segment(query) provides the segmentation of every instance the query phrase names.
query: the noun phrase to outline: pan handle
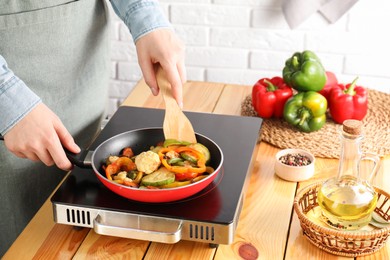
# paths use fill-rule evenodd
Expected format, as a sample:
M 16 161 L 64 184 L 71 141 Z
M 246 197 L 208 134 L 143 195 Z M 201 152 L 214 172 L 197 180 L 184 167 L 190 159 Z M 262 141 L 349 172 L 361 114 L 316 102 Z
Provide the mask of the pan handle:
M 81 168 L 91 168 L 92 166 L 91 160 L 93 152 L 82 148 L 80 152 L 76 154 L 71 152 L 67 149 L 63 147 L 64 150 L 67 157 L 70 161 L 73 164 Z
M 63 147 L 67 157 L 71 162 L 73 164 L 79 167 L 84 168 L 91 168 L 91 160 L 93 152 L 94 151 L 90 151 L 83 149 L 81 149 L 80 153 L 76 154 L 71 152 Z M 4 140 L 4 138 L 0 133 L 0 141 L 3 140 Z
M 112 213 L 106 212 L 100 212 L 93 221 L 94 231 L 99 234 L 127 238 L 165 243 L 175 243 L 181 240 L 182 221 L 169 219 L 135 215 L 131 214 L 125 214 L 117 212 Z

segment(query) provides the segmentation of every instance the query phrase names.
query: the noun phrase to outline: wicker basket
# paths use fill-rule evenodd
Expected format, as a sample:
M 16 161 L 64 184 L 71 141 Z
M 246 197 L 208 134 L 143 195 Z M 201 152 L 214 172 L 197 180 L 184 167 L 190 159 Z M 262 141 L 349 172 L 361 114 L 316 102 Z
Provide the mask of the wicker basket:
M 294 201 L 294 209 L 298 216 L 303 231 L 303 235 L 307 237 L 312 244 L 330 253 L 337 255 L 351 257 L 361 256 L 371 254 L 382 248 L 385 244 L 390 234 L 390 226 L 380 229 L 376 229 L 369 231 L 341 231 L 320 225 L 315 223 L 308 217 L 308 213 L 318 207 L 317 197 L 317 193 L 321 183 L 316 183 L 306 187 L 299 191 Z M 385 220 L 390 220 L 390 195 L 384 191 L 376 187 L 375 188 L 378 194 L 378 203 L 375 212 Z

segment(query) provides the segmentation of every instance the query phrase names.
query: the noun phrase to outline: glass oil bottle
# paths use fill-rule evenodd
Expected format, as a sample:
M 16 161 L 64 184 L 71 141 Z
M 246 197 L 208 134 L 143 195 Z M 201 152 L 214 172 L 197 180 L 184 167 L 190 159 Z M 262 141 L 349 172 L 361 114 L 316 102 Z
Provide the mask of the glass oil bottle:
M 341 147 L 340 159 L 338 173 L 337 177 L 331 178 L 325 181 L 319 189 L 317 197 L 319 205 L 322 211 L 322 217 L 329 226 L 339 229 L 346 230 L 357 230 L 367 225 L 371 220 L 371 215 L 376 206 L 377 200 L 377 194 L 371 184 L 379 168 L 380 158 L 375 155 L 361 152 L 361 143 L 363 139 L 362 128 L 362 122 L 357 120 L 346 120 L 340 129 Z M 368 179 L 362 179 L 359 170 L 361 160 L 371 160 L 374 165 Z

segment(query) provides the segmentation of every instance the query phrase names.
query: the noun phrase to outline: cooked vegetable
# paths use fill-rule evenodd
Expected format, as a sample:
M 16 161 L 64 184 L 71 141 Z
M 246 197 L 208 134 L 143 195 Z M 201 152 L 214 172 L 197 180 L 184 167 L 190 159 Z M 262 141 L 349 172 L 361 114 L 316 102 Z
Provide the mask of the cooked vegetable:
M 168 164 L 173 165 L 179 165 L 183 166 L 184 165 L 184 161 L 183 159 L 179 157 L 174 157 L 176 158 L 172 158 L 168 160 Z
M 300 130 L 306 132 L 310 132 L 318 130 L 325 124 L 326 120 L 327 101 L 325 97 L 318 93 L 313 91 L 299 93 L 292 97 L 286 102 L 284 110 L 284 117 L 286 121 L 292 125 L 296 126 Z
M 192 154 L 188 152 L 181 152 L 180 155 L 184 160 L 188 161 L 193 164 L 196 164 L 198 160 L 197 157 Z
M 166 185 L 174 182 L 175 180 L 175 174 L 166 169 L 165 167 L 162 167 L 150 174 L 142 178 L 141 184 L 145 186 L 157 186 Z
M 205 172 L 206 168 L 204 155 L 200 152 L 194 149 L 189 147 L 183 146 L 184 147 L 172 148 L 164 148 L 159 151 L 159 155 L 161 162 L 168 170 L 178 174 L 191 173 L 197 173 L 197 174 Z M 175 152 L 179 154 L 183 152 L 189 153 L 192 156 L 197 159 L 196 166 L 193 166 L 189 163 L 183 166 L 170 165 L 167 160 L 167 154 L 172 153 L 170 152 Z
M 118 159 L 120 158 L 117 156 L 110 156 L 108 157 L 107 157 L 106 161 L 106 165 L 108 165 L 114 162 Z
M 329 99 L 329 111 L 331 116 L 336 123 L 342 124 L 344 120 L 348 119 L 352 119 L 361 120 L 366 116 L 368 109 L 368 100 L 367 91 L 365 88 L 356 85 L 357 77 L 352 83 L 347 85 L 341 84 L 336 85 L 330 92 Z
M 207 177 L 207 175 L 200 175 L 202 176 L 198 176 L 190 180 L 180 181 L 176 181 L 166 185 L 163 185 L 162 188 L 174 188 L 183 186 L 188 185 L 195 182 L 199 181 Z
M 179 141 L 175 139 L 166 139 L 163 144 L 163 147 L 166 147 L 174 145 L 177 146 L 182 146 L 182 145 L 186 146 L 191 144 L 190 142 L 184 141 Z
M 133 187 L 151 189 L 170 188 L 183 186 L 200 180 L 206 177 L 215 170 L 211 167 L 206 165 L 206 159 L 210 160 L 210 151 L 203 145 L 198 143 L 194 144 L 187 144 L 187 142 L 178 142 L 174 140 L 170 140 L 165 143 L 169 145 L 164 148 L 163 143 L 159 144 L 155 147 L 151 146 L 149 151 L 145 151 L 135 156 L 130 154 L 133 152 L 130 147 L 125 148 L 121 151 L 120 156 L 109 156 L 102 168 L 105 170 L 107 178 L 114 181 L 119 184 Z M 158 147 L 158 154 L 154 152 Z M 135 162 L 130 159 L 135 157 Z M 131 155 L 131 158 L 127 156 Z
M 271 79 L 265 78 L 258 80 L 252 88 L 252 104 L 259 117 L 265 118 L 269 118 L 274 117 L 279 118 L 283 117 L 283 110 L 285 103 L 293 94 L 292 88 L 285 83 L 281 77 L 274 77 Z
M 134 154 L 131 148 L 129 147 L 125 147 L 127 148 L 124 148 L 122 152 L 122 156 L 125 156 L 130 158 L 134 156 Z
M 135 160 L 135 164 L 136 164 L 138 170 L 147 173 L 145 174 L 149 174 L 153 172 L 158 169 L 161 163 L 161 162 L 158 155 L 154 152 L 150 151 L 145 151 L 147 152 L 143 152 L 137 156 L 136 156 Z
M 105 171 L 106 173 L 106 177 L 110 180 L 112 180 L 112 175 L 116 174 L 120 171 L 124 171 L 128 172 L 136 169 L 136 165 L 135 164 L 130 158 L 126 157 L 120 157 L 112 163 L 107 166 Z
M 193 143 L 195 144 L 190 144 L 189 147 L 194 149 L 200 152 L 204 155 L 206 164 L 209 162 L 211 155 L 210 157 L 210 152 L 208 148 L 204 145 L 200 143 Z
M 175 181 L 169 184 L 161 186 L 163 187 L 161 188 L 173 188 L 185 186 L 191 184 L 191 181 L 187 180 L 188 181 Z
M 179 173 L 175 173 L 175 176 L 176 180 L 181 181 L 190 180 L 195 178 L 199 176 L 201 174 L 194 172 L 183 172 Z
M 159 146 L 154 146 L 156 147 L 152 146 L 150 149 L 151 151 L 157 153 L 158 153 L 158 151 L 163 147 L 161 146 L 157 145 Z
M 133 177 L 133 182 L 138 184 L 140 183 L 143 176 L 144 176 L 144 172 L 140 171 L 138 171 L 137 175 L 136 175 L 134 179 Z
M 283 78 L 286 83 L 290 86 L 298 91 L 320 91 L 324 86 L 326 82 L 326 76 L 325 71 L 322 65 L 320 60 L 314 52 L 306 50 L 301 53 L 299 52 L 294 53 L 292 57 L 286 60 L 284 69 L 283 70 Z

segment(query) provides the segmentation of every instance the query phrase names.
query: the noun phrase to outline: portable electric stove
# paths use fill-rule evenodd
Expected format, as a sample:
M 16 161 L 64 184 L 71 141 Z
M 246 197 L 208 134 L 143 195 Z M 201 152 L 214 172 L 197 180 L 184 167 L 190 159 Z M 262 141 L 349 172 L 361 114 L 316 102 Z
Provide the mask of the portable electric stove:
M 51 198 L 54 214 L 54 219 L 56 223 L 93 228 L 99 234 L 167 243 L 175 243 L 182 239 L 187 240 L 210 243 L 210 245 L 229 244 L 233 242 L 235 232 L 242 206 L 244 194 L 256 154 L 254 149 L 258 140 L 259 131 L 262 123 L 261 118 L 232 116 L 190 112 L 185 112 L 197 133 L 205 135 L 219 145 L 224 155 L 223 166 L 220 173 L 210 185 L 200 192 L 188 198 L 178 201 L 166 203 L 145 203 L 129 200 L 114 193 L 105 187 L 95 175 L 92 169 L 84 169 L 75 167 Z M 99 144 L 111 137 L 120 133 L 136 129 L 148 127 L 161 127 L 164 116 L 164 110 L 132 107 L 120 107 L 110 120 L 89 149 L 93 151 Z

